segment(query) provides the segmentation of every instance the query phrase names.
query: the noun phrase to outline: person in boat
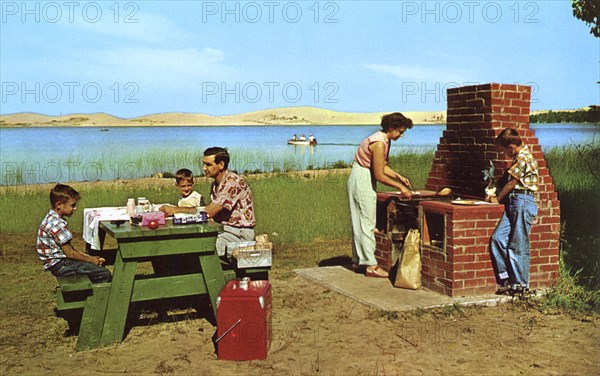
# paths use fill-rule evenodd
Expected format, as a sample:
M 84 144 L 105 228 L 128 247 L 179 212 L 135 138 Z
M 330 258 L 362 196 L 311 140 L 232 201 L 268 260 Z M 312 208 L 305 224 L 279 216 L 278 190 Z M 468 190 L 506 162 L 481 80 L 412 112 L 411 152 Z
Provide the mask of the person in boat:
M 355 272 L 364 272 L 367 277 L 388 278 L 388 273 L 378 266 L 374 253 L 376 245 L 375 240 L 376 212 L 377 197 L 375 192 L 377 182 L 393 187 L 401 191 L 404 196 L 408 198 L 412 197 L 410 180 L 388 167 L 388 157 L 391 141 L 395 141 L 402 137 L 406 130 L 413 127 L 413 121 L 398 112 L 382 116 L 381 130 L 373 134 L 362 141 L 355 155 L 350 176 L 347 183 L 353 238 L 353 244 L 352 267 Z
M 315 137 L 311 132 L 309 135 L 309 141 L 311 144 L 315 144 L 316 143 L 316 139 Z
M 297 141 L 298 140 L 297 135 L 298 134 L 294 134 L 293 138 L 290 140 L 295 141 Z
M 301 141 L 305 141 L 306 139 L 304 134 L 302 134 L 299 139 Z

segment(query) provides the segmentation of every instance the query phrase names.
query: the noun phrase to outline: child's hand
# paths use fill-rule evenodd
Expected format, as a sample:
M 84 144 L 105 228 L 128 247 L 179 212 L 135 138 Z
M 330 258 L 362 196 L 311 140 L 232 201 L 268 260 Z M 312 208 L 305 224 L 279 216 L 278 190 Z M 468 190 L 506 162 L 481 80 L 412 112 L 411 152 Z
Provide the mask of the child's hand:
M 168 216 L 173 215 L 175 212 L 175 207 L 170 205 L 164 205 L 160 207 L 159 210 L 160 211 L 164 213 Z
M 487 196 L 485 200 L 486 201 L 492 203 L 498 203 L 497 197 L 495 196 Z
M 101 257 L 95 256 L 94 259 L 94 264 L 99 265 L 97 266 L 102 266 L 105 262 L 106 261 L 105 259 Z

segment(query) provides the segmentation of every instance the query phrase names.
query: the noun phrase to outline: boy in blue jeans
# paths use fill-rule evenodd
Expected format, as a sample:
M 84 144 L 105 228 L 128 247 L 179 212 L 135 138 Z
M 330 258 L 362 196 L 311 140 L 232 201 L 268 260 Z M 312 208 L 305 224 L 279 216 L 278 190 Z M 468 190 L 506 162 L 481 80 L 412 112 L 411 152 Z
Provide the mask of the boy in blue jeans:
M 77 202 L 80 198 L 79 192 L 67 185 L 57 184 L 50 192 L 51 209 L 41 223 L 38 231 L 36 248 L 38 256 L 44 263 L 44 269 L 51 272 L 55 277 L 82 274 L 88 275 L 92 283 L 107 282 L 112 278 L 109 270 L 102 266 L 106 259 L 96 256 L 91 256 L 75 249 L 71 243 L 73 236 L 68 229 L 66 220 L 62 217 L 70 217 L 76 209 Z
M 511 128 L 506 128 L 497 136 L 497 142 L 504 150 L 507 155 L 514 158 L 513 163 L 507 171 L 508 181 L 496 197 L 487 196 L 486 201 L 505 204 L 505 210 L 491 238 L 490 245 L 491 257 L 497 283 L 499 287 L 496 293 L 502 295 L 529 292 L 530 242 L 529 237 L 533 221 L 537 214 L 537 206 L 535 200 L 535 194 L 538 189 L 538 164 L 527 145 L 523 144 L 518 132 Z

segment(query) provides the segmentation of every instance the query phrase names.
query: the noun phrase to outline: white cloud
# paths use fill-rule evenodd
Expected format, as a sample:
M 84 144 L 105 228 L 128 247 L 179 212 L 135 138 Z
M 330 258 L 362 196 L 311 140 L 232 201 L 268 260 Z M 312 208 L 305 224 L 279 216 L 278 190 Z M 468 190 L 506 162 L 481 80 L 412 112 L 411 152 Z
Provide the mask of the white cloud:
M 167 75 L 174 74 L 192 75 L 194 76 L 215 73 L 215 70 L 220 70 L 219 64 L 224 60 L 224 53 L 220 50 L 209 48 L 204 48 L 200 50 L 192 48 L 178 49 L 131 48 L 121 48 L 115 50 L 95 51 L 92 54 L 100 65 L 115 68 L 119 71 L 134 74 L 137 72 L 153 72 L 157 74 Z
M 181 86 L 198 84 L 200 81 L 223 80 L 231 74 L 232 70 L 224 64 L 224 55 L 223 51 L 211 48 L 204 48 L 200 50 L 192 48 L 178 49 L 129 48 L 123 48 L 114 50 L 96 51 L 90 53 L 96 69 L 92 70 L 95 77 L 104 76 L 100 79 L 119 81 L 134 81 L 149 87 L 158 87 L 174 89 Z
M 366 64 L 365 67 L 372 71 L 391 75 L 401 79 L 404 81 L 419 82 L 456 82 L 460 83 L 472 80 L 472 76 L 460 69 L 433 68 L 409 66 L 379 64 Z
M 21 79 L 28 82 L 79 82 L 80 84 L 92 82 L 98 83 L 107 90 L 114 83 L 122 84 L 133 82 L 145 91 L 160 96 L 162 91 L 175 92 L 185 90 L 196 90 L 205 82 L 217 82 L 230 80 L 238 71 L 225 63 L 225 53 L 220 50 L 208 47 L 200 49 L 192 48 L 173 49 L 161 48 L 121 48 L 98 50 L 61 48 L 60 58 L 48 59 L 41 58 L 27 60 L 28 76 L 20 79 L 18 74 L 11 80 Z
M 110 37 L 117 39 L 150 44 L 170 45 L 182 43 L 186 44 L 197 38 L 194 35 L 187 32 L 176 25 L 170 20 L 162 16 L 148 13 L 135 13 L 129 18 L 122 17 L 116 23 L 113 17 L 101 17 L 98 22 L 86 22 L 81 20 L 75 24 L 83 30 Z

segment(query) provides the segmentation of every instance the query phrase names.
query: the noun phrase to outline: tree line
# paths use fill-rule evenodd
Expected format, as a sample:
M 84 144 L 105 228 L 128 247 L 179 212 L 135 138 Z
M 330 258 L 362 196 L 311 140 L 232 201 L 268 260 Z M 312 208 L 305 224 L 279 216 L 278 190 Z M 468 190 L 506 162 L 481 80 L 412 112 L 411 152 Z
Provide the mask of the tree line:
M 600 106 L 596 105 L 592 105 L 587 109 L 583 109 L 572 111 L 553 111 L 551 110 L 545 113 L 534 114 L 530 115 L 530 123 L 559 123 L 563 122 L 576 123 L 600 123 Z

